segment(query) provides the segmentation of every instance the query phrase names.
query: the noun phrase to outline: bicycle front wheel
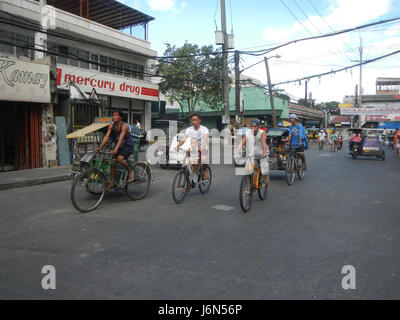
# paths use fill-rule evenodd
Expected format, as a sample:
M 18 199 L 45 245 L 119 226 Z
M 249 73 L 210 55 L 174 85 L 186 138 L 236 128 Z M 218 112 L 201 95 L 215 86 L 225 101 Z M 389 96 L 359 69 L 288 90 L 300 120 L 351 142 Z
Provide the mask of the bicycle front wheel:
M 250 210 L 252 204 L 253 186 L 252 175 L 248 175 L 243 177 L 242 178 L 240 185 L 240 192 L 239 196 L 240 200 L 240 204 L 242 211 L 246 213 Z
M 208 192 L 210 188 L 212 179 L 212 175 L 211 168 L 207 165 L 206 164 L 203 170 L 202 168 L 201 175 L 201 180 L 199 184 L 199 189 L 202 194 L 204 194 Z M 207 178 L 207 179 L 204 178 L 205 174 L 206 172 Z
M 151 181 L 151 173 L 149 168 L 146 164 L 142 163 L 137 163 L 132 166 L 132 170 L 134 171 L 134 179 L 131 183 L 127 183 L 125 189 L 127 196 L 132 200 L 139 200 L 144 198 L 147 194 L 149 190 Z
M 96 209 L 99 205 L 103 199 L 105 194 L 107 184 L 107 180 L 104 174 L 100 170 L 96 169 L 90 169 L 85 171 L 84 171 L 75 178 L 72 184 L 71 191 L 71 200 L 75 208 L 79 211 L 83 213 L 92 211 Z
M 180 170 L 176 175 L 173 182 L 172 189 L 172 196 L 174 200 L 177 204 L 179 204 L 183 203 L 185 197 L 188 191 L 189 185 L 189 180 L 185 170 Z
M 295 177 L 295 167 L 294 158 L 292 157 L 291 156 L 287 162 L 286 171 L 285 169 L 286 180 L 288 185 L 292 185 L 294 181 Z

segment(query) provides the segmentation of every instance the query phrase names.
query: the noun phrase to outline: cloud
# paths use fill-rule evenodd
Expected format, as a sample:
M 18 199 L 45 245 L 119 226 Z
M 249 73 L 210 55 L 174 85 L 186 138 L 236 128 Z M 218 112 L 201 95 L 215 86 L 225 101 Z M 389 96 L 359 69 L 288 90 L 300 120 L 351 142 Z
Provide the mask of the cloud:
M 148 4 L 152 10 L 157 11 L 168 11 L 174 8 L 175 2 L 175 0 L 147 0 Z
M 278 60 L 272 58 L 270 63 L 272 78 L 272 82 L 277 82 L 295 79 L 310 75 L 326 72 L 353 64 L 359 59 L 358 47 L 360 43 L 358 33 L 353 33 L 320 40 L 313 40 L 295 44 L 275 51 L 283 57 Z M 364 24 L 377 19 L 390 12 L 394 0 L 329 0 L 326 7 L 319 11 L 324 15 L 325 22 L 310 6 L 307 11 L 315 13 L 307 16 L 307 20 L 293 5 L 292 9 L 300 19 L 301 23 L 297 22 L 287 11 L 288 19 L 294 23 L 284 28 L 269 25 L 263 32 L 263 39 L 269 42 L 280 43 L 299 38 L 310 36 L 302 24 L 314 35 L 331 32 L 327 24 L 335 30 L 339 30 L 357 25 Z M 351 71 L 311 80 L 308 87 L 313 93 L 313 97 L 320 101 L 335 100 L 341 101 L 345 95 L 352 95 L 359 78 L 359 69 L 355 68 Z M 364 60 L 372 58 L 399 49 L 395 44 L 399 42 L 400 31 L 398 26 L 389 27 L 383 25 L 378 28 L 387 31 L 367 30 L 361 32 L 364 46 Z M 396 62 L 392 59 L 387 61 L 383 60 L 378 65 L 383 68 L 364 66 L 363 83 L 364 92 L 374 94 L 376 77 L 398 72 L 399 68 L 389 68 L 391 62 L 400 67 L 400 61 Z M 301 87 L 298 83 L 279 87 L 300 98 L 304 96 L 304 80 Z M 250 69 L 245 73 L 266 82 L 265 67 L 261 64 L 254 68 Z M 258 61 L 247 57 L 246 66 Z M 281 10 L 286 10 L 283 6 Z

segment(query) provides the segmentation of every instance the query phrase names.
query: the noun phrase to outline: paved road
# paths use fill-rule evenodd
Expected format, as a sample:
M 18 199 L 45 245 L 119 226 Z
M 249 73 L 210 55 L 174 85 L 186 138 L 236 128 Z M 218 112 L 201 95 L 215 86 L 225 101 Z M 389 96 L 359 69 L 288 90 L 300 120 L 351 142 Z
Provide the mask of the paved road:
M 0 298 L 38 298 L 193 299 L 313 299 L 400 298 L 400 227 L 399 192 L 400 162 L 389 151 L 385 162 L 369 159 L 352 160 L 344 151 L 334 153 L 311 150 L 307 155 L 309 161 L 306 179 L 288 187 L 281 172 L 273 172 L 268 198 L 265 202 L 255 201 L 250 213 L 244 215 L 240 210 L 238 200 L 239 177 L 234 175 L 233 166 L 213 165 L 214 180 L 210 193 L 202 196 L 197 190 L 189 195 L 184 204 L 177 206 L 170 196 L 171 183 L 176 171 L 153 169 L 160 180 L 152 186 L 147 198 L 136 203 L 115 192 L 108 195 L 98 210 L 88 214 L 76 213 L 69 200 L 70 181 L 0 192 Z M 42 265 L 53 265 L 56 269 L 56 290 L 45 291 L 41 287 Z M 345 265 L 353 265 L 356 269 L 356 290 L 343 290 L 341 269 Z

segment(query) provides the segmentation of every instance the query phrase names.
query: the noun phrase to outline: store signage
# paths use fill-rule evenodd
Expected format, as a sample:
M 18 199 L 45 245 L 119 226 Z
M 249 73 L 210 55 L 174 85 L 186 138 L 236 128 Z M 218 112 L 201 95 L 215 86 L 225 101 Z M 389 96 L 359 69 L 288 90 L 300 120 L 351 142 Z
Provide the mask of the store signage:
M 124 78 L 116 76 L 115 77 L 96 72 L 84 71 L 80 69 L 76 69 L 62 66 L 57 68 L 57 88 L 68 90 L 68 84 L 70 80 L 77 84 L 82 91 L 90 93 L 94 88 L 98 94 L 116 96 L 151 101 L 158 101 L 159 95 L 158 86 L 147 82 L 146 81 Z
M 0 58 L 0 100 L 5 100 L 27 102 L 50 103 L 50 82 L 49 75 L 50 69 L 48 65 L 26 62 L 17 60 Z
M 380 115 L 395 114 L 400 115 L 400 107 L 379 107 L 375 108 L 344 108 L 340 109 L 341 116 L 342 115 L 369 115 L 373 116 L 376 115 Z

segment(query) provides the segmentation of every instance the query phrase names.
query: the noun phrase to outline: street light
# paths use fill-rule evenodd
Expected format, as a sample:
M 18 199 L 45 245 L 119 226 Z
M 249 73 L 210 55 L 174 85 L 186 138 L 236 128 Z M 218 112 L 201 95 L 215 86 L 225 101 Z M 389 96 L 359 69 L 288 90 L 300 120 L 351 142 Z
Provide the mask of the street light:
M 274 104 L 274 100 L 272 94 L 272 87 L 270 73 L 268 61 L 269 59 L 274 58 L 278 59 L 282 57 L 281 56 L 277 54 L 277 55 L 269 57 L 265 57 L 264 59 L 266 68 L 268 85 L 270 100 L 272 117 L 273 123 L 273 127 L 276 128 L 277 126 L 277 122 Z

